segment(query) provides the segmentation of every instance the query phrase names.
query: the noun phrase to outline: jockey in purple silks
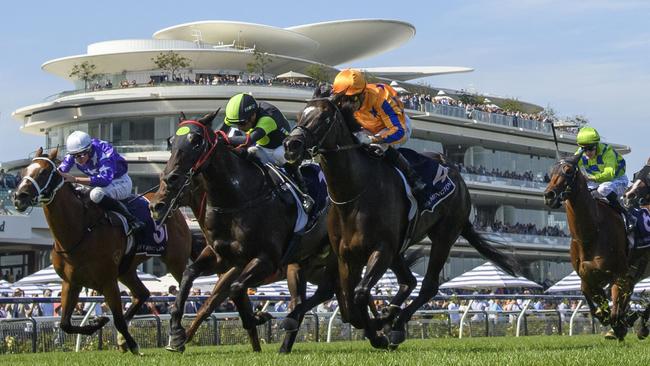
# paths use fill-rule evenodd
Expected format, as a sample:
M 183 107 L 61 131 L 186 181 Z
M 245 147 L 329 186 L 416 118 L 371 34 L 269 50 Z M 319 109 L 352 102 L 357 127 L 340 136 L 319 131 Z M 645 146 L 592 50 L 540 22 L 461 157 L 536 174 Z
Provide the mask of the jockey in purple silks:
M 132 182 L 127 173 L 128 165 L 124 158 L 118 154 L 110 143 L 97 139 L 93 139 L 86 133 L 82 131 L 73 131 L 66 140 L 67 154 L 58 168 L 65 181 L 90 186 L 90 199 L 104 209 L 120 213 L 126 218 L 129 226 L 128 235 L 144 227 L 144 223 L 131 214 L 123 203 L 119 201 L 125 199 L 131 194 Z M 88 177 L 76 177 L 68 173 L 75 166 Z

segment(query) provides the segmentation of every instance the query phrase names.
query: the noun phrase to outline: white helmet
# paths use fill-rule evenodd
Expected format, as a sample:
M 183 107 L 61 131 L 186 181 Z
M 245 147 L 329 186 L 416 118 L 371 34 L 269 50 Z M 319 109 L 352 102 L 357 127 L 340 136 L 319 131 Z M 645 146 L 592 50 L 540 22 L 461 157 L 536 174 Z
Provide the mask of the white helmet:
M 92 140 L 90 136 L 86 133 L 82 131 L 73 131 L 68 137 L 66 141 L 66 146 L 68 154 L 75 154 L 83 151 L 89 148 L 91 144 Z

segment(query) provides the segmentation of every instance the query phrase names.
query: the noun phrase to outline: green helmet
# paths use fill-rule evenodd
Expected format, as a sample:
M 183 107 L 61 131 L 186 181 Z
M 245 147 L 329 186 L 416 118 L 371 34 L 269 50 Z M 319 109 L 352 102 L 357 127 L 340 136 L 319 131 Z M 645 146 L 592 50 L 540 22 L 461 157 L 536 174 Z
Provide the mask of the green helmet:
M 576 141 L 578 145 L 583 146 L 593 145 L 599 143 L 600 137 L 598 133 L 594 128 L 590 127 L 582 127 L 578 133 Z
M 229 99 L 226 108 L 226 116 L 224 120 L 225 124 L 229 126 L 242 123 L 249 119 L 258 109 L 258 104 L 252 95 L 244 93 L 239 93 Z

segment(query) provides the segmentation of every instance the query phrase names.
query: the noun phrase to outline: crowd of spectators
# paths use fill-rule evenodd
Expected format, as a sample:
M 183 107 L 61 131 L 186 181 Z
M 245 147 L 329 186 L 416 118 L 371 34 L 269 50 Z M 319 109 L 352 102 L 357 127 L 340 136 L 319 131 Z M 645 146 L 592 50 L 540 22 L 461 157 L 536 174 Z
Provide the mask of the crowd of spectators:
M 490 170 L 480 165 L 477 167 L 462 164 L 457 162 L 456 166 L 460 171 L 461 173 L 465 173 L 478 175 L 495 177 L 518 180 L 530 181 L 547 183 L 551 181 L 548 173 L 542 174 L 541 172 L 535 173 L 529 170 L 522 173 L 494 168 Z
M 425 105 L 427 103 L 456 106 L 457 107 L 465 108 L 467 117 L 471 119 L 472 111 L 477 110 L 485 112 L 510 116 L 514 117 L 516 122 L 517 119 L 522 119 L 543 122 L 547 122 L 547 117 L 544 112 L 534 113 L 525 113 L 518 111 L 506 110 L 492 103 L 482 104 L 468 104 L 464 103 L 460 100 L 455 99 L 448 96 L 438 97 L 433 97 L 429 94 L 405 94 L 400 97 L 406 108 L 424 111 Z
M 570 236 L 557 226 L 547 226 L 539 229 L 534 223 L 523 224 L 518 222 L 514 224 L 506 224 L 498 220 L 490 225 L 482 225 L 476 222 L 474 224 L 475 229 L 479 231 L 497 233 L 504 233 L 526 235 L 551 236 L 558 237 L 568 237 Z
M 5 172 L 5 169 L 0 169 L 0 189 L 4 188 L 8 189 L 12 189 L 16 188 L 21 178 L 20 173 L 12 174 Z

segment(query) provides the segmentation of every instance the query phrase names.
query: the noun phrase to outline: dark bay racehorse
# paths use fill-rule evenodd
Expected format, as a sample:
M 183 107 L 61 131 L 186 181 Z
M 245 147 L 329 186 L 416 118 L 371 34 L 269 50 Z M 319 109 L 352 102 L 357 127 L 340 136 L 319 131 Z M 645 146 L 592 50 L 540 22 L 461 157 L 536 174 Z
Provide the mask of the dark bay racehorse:
M 386 348 L 390 341 L 378 332 L 381 324 L 369 317 L 366 305 L 370 299 L 369 292 L 389 267 L 395 274 L 400 286 L 390 305 L 390 313 L 382 322 L 391 325 L 390 343 L 393 347 L 405 340 L 405 326 L 416 310 L 436 294 L 439 284 L 439 276 L 454 242 L 461 235 L 481 254 L 510 273 L 518 271 L 518 264 L 489 245 L 473 228 L 469 220 L 471 204 L 468 190 L 458 171 L 449 166 L 449 175 L 457 186 L 455 192 L 436 208 L 434 214 L 422 216 L 412 236 L 411 244 L 419 242 L 427 235 L 431 241 L 429 262 L 419 295 L 401 312 L 399 308 L 416 285 L 416 281 L 404 261 L 400 251 L 407 231 L 409 203 L 402 180 L 393 167 L 380 159 L 372 158 L 360 145 L 352 133 L 360 128 L 353 116 L 353 110 L 343 102 L 320 97 L 318 90 L 314 99 L 309 101 L 299 117 L 298 125 L 284 142 L 287 160 L 294 162 L 303 158 L 304 154 L 309 153 L 319 161 L 327 181 L 330 198 L 333 203 L 328 219 L 328 230 L 332 248 L 337 255 L 341 293 L 339 305 L 343 319 L 364 330 L 373 347 Z M 365 274 L 360 278 L 365 265 Z
M 144 304 L 150 294 L 136 274 L 136 267 L 148 258 L 144 256 L 136 256 L 129 267 L 122 274 L 118 271 L 127 246 L 127 240 L 120 221 L 110 219 L 102 209 L 81 197 L 75 190 L 72 184 L 64 182 L 56 167 L 57 149 L 53 150 L 49 155 L 42 154 L 42 147 L 37 153 L 31 164 L 25 169 L 22 180 L 15 192 L 14 203 L 18 211 L 24 211 L 31 205 L 42 204 L 45 216 L 55 241 L 50 257 L 57 274 L 63 279 L 61 301 L 62 310 L 60 328 L 67 333 L 78 333 L 90 335 L 107 323 L 110 318 L 102 317 L 91 320 L 88 325 L 78 326 L 70 324 L 72 313 L 77 304 L 80 292 L 83 287 L 95 289 L 104 295 L 105 301 L 112 312 L 115 326 L 125 339 L 126 346 L 133 354 L 139 354 L 139 347 L 128 331 L 127 324 Z M 167 220 L 168 240 L 167 247 L 162 258 L 175 278 L 179 281 L 192 252 L 192 240 L 189 228 L 182 214 L 175 210 Z M 123 315 L 118 280 L 131 290 L 133 298 L 131 307 Z
M 256 326 L 270 319 L 266 314 L 253 313 L 246 289 L 282 278 L 286 270 L 294 308 L 283 325 L 290 330 L 280 351 L 289 353 L 304 314 L 315 305 L 332 297 L 337 284 L 335 271 L 336 259 L 328 251 L 328 241 L 324 219 L 306 234 L 286 269 L 283 258 L 293 231 L 297 214 L 295 202 L 290 192 L 282 190 L 271 180 L 266 171 L 232 148 L 224 134 L 216 133 L 209 128 L 218 113 L 214 112 L 197 121 L 182 121 L 172 144 L 172 154 L 162 175 L 160 189 L 151 201 L 150 208 L 155 218 L 163 217 L 186 187 L 194 184 L 194 179 L 201 178 L 207 191 L 205 218 L 202 224 L 211 253 L 204 252 L 184 273 L 180 292 L 172 315 L 170 349 L 182 351 L 186 342 L 193 336 L 201 322 L 211 314 L 215 307 L 229 296 L 235 303 L 255 351 L 261 350 Z M 221 274 L 209 300 L 203 305 L 187 332 L 181 326 L 184 302 L 192 282 L 198 276 L 216 272 Z M 313 297 L 305 301 L 306 279 L 319 286 Z M 204 207 L 194 207 L 195 213 Z
M 635 284 L 649 274 L 645 265 L 639 266 L 640 263 L 647 262 L 648 251 L 636 252 L 628 256 L 628 247 L 623 219 L 619 213 L 605 202 L 594 198 L 587 187 L 587 180 L 577 166 L 581 155 L 575 155 L 561 160 L 553 167 L 551 179 L 544 193 L 545 204 L 552 208 L 559 208 L 564 202 L 571 238 L 570 254 L 572 266 L 581 278 L 581 288 L 592 314 L 604 325 L 611 325 L 616 338 L 623 340 L 627 332 L 629 321 L 627 313 L 630 298 Z M 604 290 L 605 286 L 611 286 L 612 308 L 608 303 L 608 297 Z

